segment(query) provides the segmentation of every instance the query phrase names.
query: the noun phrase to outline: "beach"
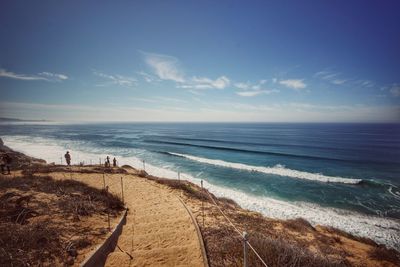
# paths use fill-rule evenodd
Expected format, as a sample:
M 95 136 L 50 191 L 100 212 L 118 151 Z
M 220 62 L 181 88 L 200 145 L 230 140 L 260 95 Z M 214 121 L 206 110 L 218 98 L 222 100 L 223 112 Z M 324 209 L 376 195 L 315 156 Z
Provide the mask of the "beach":
M 313 225 L 330 226 L 360 236 L 372 239 L 376 242 L 396 249 L 400 248 L 399 222 L 400 196 L 398 177 L 398 145 L 397 125 L 387 125 L 387 130 L 382 133 L 380 125 L 324 124 L 169 124 L 145 124 L 89 124 L 67 125 L 18 125 L 0 128 L 4 140 L 13 148 L 24 153 L 56 164 L 65 163 L 63 156 L 67 149 L 71 151 L 73 164 L 103 164 L 106 157 L 117 158 L 119 166 L 128 165 L 141 170 L 145 169 L 147 173 L 154 176 L 186 180 L 200 186 L 202 180 L 204 188 L 217 196 L 232 198 L 243 208 L 259 212 L 268 218 L 289 219 L 304 218 Z
M 152 176 L 142 171 L 126 166 L 122 169 L 107 171 L 103 180 L 104 169 L 100 166 L 74 166 L 70 169 L 59 165 L 41 165 L 35 171 L 35 176 L 50 176 L 57 180 L 69 179 L 87 184 L 95 188 L 102 188 L 105 184 L 114 195 L 122 197 L 121 177 L 124 184 L 124 200 L 128 209 L 127 221 L 118 240 L 120 248 L 109 254 L 105 266 L 127 266 L 127 262 L 133 266 L 157 265 L 162 266 L 203 266 L 204 262 L 198 235 L 188 213 L 179 201 L 180 198 L 193 214 L 200 229 L 210 266 L 240 266 L 243 260 L 241 239 L 235 228 L 248 232 L 250 241 L 266 261 L 272 266 L 282 265 L 282 250 L 289 265 L 291 260 L 303 260 L 309 262 L 309 266 L 340 266 L 344 265 L 355 266 L 396 266 L 398 253 L 378 245 L 371 240 L 358 237 L 330 227 L 313 226 L 301 218 L 285 221 L 264 217 L 259 213 L 241 208 L 232 200 L 225 198 L 220 199 L 196 185 L 185 181 L 168 179 Z M 258 259 L 250 253 L 250 260 L 256 266 L 261 266 Z M 79 254 L 78 263 L 91 253 L 86 249 L 83 254 Z M 222 215 L 221 211 L 229 218 L 230 222 Z M 113 224 L 117 222 L 118 217 L 114 217 Z M 134 257 L 131 259 L 125 252 Z M 93 244 L 92 251 L 97 246 Z M 14 173 L 18 177 L 18 172 Z

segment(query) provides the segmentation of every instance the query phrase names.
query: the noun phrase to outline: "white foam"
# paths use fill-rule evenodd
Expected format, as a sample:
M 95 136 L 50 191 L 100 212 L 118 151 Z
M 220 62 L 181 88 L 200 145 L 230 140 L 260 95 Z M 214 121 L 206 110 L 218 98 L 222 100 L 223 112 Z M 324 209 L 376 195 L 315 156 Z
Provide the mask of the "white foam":
M 387 245 L 400 251 L 400 221 L 393 219 L 366 215 L 345 210 L 322 207 L 318 205 L 305 202 L 288 202 L 264 196 L 254 196 L 247 192 L 238 191 L 233 189 L 212 184 L 204 180 L 204 187 L 214 194 L 219 197 L 226 197 L 234 200 L 243 208 L 259 212 L 268 217 L 280 219 L 292 219 L 301 217 L 307 220 L 314 225 L 322 225 L 331 226 L 359 236 L 370 238 L 378 243 Z M 90 164 L 90 160 L 98 162 L 99 158 L 103 159 L 108 155 L 112 157 L 115 156 L 104 149 L 102 154 L 100 149 L 93 153 L 89 153 L 78 150 L 71 149 L 64 143 L 56 144 L 56 140 L 40 138 L 35 138 L 23 136 L 8 136 L 3 138 L 5 145 L 31 156 L 44 159 L 48 162 L 59 162 L 66 149 L 70 149 L 71 153 L 73 157 L 73 164 L 83 160 Z M 170 169 L 161 168 L 146 163 L 146 171 L 151 174 L 156 176 L 174 179 L 177 179 L 177 173 Z M 117 156 L 120 165 L 127 164 L 139 169 L 143 169 L 143 164 L 142 160 L 136 157 L 125 157 Z M 201 180 L 190 175 L 181 173 L 180 177 L 196 184 L 200 185 Z
M 241 170 L 260 172 L 263 173 L 289 177 L 294 178 L 316 181 L 328 183 L 334 183 L 357 184 L 363 180 L 359 179 L 347 178 L 331 176 L 327 176 L 319 173 L 312 173 L 289 169 L 279 164 L 272 167 L 253 166 L 240 163 L 227 162 L 222 160 L 212 159 L 203 158 L 190 155 L 168 152 L 170 154 L 186 158 L 195 161 L 202 163 L 223 167 Z
M 392 185 L 391 184 L 388 190 L 391 195 L 397 199 L 400 200 L 400 192 L 393 192 L 393 189 L 394 187 L 397 188 L 396 186 Z

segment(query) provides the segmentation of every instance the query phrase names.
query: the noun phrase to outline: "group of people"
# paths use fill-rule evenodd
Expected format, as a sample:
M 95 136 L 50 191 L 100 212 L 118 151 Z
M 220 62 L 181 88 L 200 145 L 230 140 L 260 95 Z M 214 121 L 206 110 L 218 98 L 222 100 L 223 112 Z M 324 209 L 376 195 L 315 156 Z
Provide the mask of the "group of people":
M 105 167 L 109 167 L 107 168 L 111 167 L 110 161 L 110 157 L 108 156 L 107 155 L 105 162 Z M 113 167 L 117 167 L 117 161 L 115 157 L 113 159 Z
M 71 164 L 71 155 L 68 150 L 64 156 L 67 164 L 69 167 Z M 105 167 L 107 168 L 111 167 L 110 158 L 108 155 L 105 160 Z M 115 157 L 113 159 L 113 167 L 117 167 L 117 161 Z
M 4 155 L 0 155 L 0 161 L 1 173 L 4 174 L 11 174 L 11 170 L 10 169 L 12 161 L 12 159 L 10 155 L 6 153 L 2 154 Z M 7 173 L 5 172 L 7 169 Z

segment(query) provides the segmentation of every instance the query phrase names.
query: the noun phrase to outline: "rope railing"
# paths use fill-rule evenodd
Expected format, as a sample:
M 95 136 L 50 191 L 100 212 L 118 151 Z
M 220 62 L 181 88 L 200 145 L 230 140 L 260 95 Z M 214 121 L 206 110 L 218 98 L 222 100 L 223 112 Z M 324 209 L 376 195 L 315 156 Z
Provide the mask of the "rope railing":
M 208 190 L 204 190 L 214 205 L 225 219 L 232 227 L 237 233 L 239 236 L 242 241 L 243 239 L 244 245 L 244 266 L 247 267 L 247 261 L 246 244 L 253 251 L 256 256 L 261 262 L 263 266 L 268 267 L 268 266 L 253 246 L 247 239 L 247 233 L 239 230 L 235 225 L 223 211 L 215 200 L 212 196 Z M 108 181 L 112 180 L 108 173 L 103 172 L 103 178 L 104 186 L 109 188 L 116 185 L 116 184 L 121 183 L 122 196 L 123 198 L 123 187 L 131 184 L 135 181 L 130 181 L 123 184 L 121 176 L 121 181 L 116 181 L 110 184 L 106 184 L 105 179 L 107 178 Z M 181 172 L 178 172 L 178 180 L 181 181 L 181 177 L 185 177 L 179 173 Z M 145 171 L 145 162 L 143 159 L 143 168 Z M 100 165 L 102 165 L 101 160 L 100 161 Z M 202 187 L 202 189 L 206 189 L 203 186 Z M 204 224 L 204 217 L 203 219 L 203 226 Z M 123 251 L 124 252 L 128 254 L 130 256 L 127 252 Z M 156 185 L 152 184 L 150 184 L 154 186 Z M 203 212 L 203 217 L 204 215 L 204 210 Z
M 247 233 L 242 234 L 242 233 L 232 222 L 229 218 L 222 210 L 214 199 L 208 191 L 209 190 L 204 190 L 217 208 L 222 215 L 234 229 L 239 235 L 241 239 L 243 239 L 245 244 L 247 244 L 251 249 L 257 257 L 262 263 L 265 267 L 269 267 L 268 266 L 259 254 L 251 244 L 246 238 Z M 245 258 L 245 263 L 246 261 L 246 256 Z M 247 266 L 246 263 L 245 266 Z
M 209 190 L 204 190 L 212 201 L 217 208 L 223 216 L 235 230 L 242 238 L 242 231 L 239 231 L 238 229 L 232 222 L 225 214 L 218 205 L 214 199 L 210 194 L 208 191 Z

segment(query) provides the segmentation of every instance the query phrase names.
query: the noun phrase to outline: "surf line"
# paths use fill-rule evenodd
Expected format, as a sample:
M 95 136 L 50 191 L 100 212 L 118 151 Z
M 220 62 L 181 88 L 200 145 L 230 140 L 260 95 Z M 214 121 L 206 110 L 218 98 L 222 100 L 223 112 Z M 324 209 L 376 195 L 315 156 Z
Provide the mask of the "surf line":
M 244 170 L 252 172 L 257 172 L 282 176 L 301 179 L 329 183 L 357 184 L 361 183 L 363 179 L 346 178 L 342 177 L 328 176 L 318 173 L 311 173 L 302 171 L 294 170 L 287 168 L 281 165 L 276 165 L 272 167 L 253 166 L 240 163 L 236 163 L 215 159 L 210 159 L 193 156 L 189 155 L 170 152 L 166 152 L 171 155 L 185 158 L 194 161 L 211 165 L 222 167 L 230 168 L 240 170 Z

